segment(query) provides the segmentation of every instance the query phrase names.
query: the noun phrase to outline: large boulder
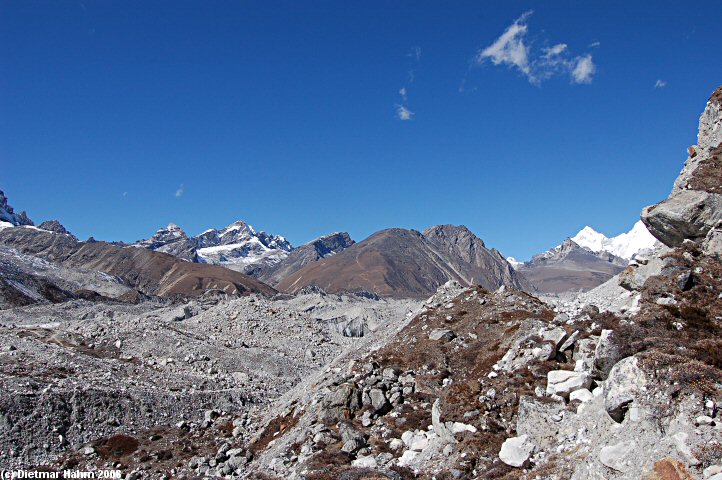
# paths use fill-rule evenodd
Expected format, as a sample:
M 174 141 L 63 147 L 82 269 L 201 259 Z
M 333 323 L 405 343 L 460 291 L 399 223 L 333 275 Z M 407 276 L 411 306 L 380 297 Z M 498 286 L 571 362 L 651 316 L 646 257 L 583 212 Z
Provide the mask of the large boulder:
M 722 195 L 707 192 L 699 190 L 682 190 L 660 203 L 645 208 L 642 212 L 641 219 L 652 234 L 663 243 L 671 248 L 679 245 L 686 239 L 697 241 L 702 241 L 711 229 L 717 225 L 722 219 Z
M 565 409 L 565 403 L 560 400 L 556 401 L 549 399 L 542 400 L 529 396 L 522 396 L 519 401 L 516 431 L 518 435 L 526 435 L 537 445 L 543 450 L 547 450 L 556 446 L 557 442 L 557 435 L 559 431 L 559 422 Z
M 613 470 L 624 473 L 636 462 L 635 453 L 636 442 L 630 439 L 629 441 L 621 442 L 617 444 L 605 446 L 599 451 L 599 459 L 602 464 Z
M 620 355 L 616 337 L 613 330 L 602 330 L 595 350 L 593 366 L 593 373 L 595 378 L 606 379 L 610 371 L 619 359 Z
M 605 409 L 614 420 L 620 423 L 624 418 L 626 411 L 632 402 L 639 397 L 646 388 L 648 383 L 647 376 L 639 366 L 637 357 L 627 357 L 619 362 L 612 368 L 604 385 L 603 389 Z
M 549 371 L 547 377 L 547 388 L 546 393 L 549 395 L 558 395 L 567 398 L 571 392 L 581 389 L 588 389 L 591 385 L 591 376 L 586 372 L 580 372 L 564 370 Z
M 499 454 L 500 460 L 506 464 L 513 467 L 521 467 L 525 465 L 536 448 L 527 435 L 521 435 L 521 436 L 509 438 L 502 444 Z
M 709 231 L 702 245 L 704 253 L 708 255 L 713 256 L 720 258 L 722 255 L 722 225 L 718 225 L 717 227 Z

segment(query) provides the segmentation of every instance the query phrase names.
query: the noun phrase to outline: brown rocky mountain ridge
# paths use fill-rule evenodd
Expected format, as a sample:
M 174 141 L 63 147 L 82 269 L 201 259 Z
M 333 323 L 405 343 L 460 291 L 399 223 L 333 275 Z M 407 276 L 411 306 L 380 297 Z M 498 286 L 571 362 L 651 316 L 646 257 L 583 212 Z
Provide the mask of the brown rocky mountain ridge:
M 277 290 L 294 293 L 308 286 L 316 286 L 328 292 L 353 291 L 371 291 L 383 296 L 417 298 L 428 297 L 440 286 L 450 280 L 457 281 L 465 285 L 478 284 L 490 289 L 498 289 L 501 285 L 521 289 L 532 289 L 531 285 L 508 264 L 498 251 L 486 249 L 485 244 L 466 228 L 446 225 L 431 228 L 422 233 L 414 230 L 396 229 L 383 230 L 333 256 L 312 263 L 289 275 L 276 285 Z

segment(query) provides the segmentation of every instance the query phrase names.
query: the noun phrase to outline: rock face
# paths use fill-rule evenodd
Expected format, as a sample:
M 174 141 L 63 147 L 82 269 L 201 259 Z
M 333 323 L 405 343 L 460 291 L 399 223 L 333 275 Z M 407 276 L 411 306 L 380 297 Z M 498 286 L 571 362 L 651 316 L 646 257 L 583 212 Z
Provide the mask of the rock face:
M 55 220 L 46 221 L 41 223 L 38 228 L 56 233 L 72 235 L 59 221 Z
M 708 102 L 699 124 L 698 144 L 687 149 L 690 154 L 680 175 L 675 182 L 670 198 L 644 209 L 641 218 L 652 234 L 667 246 L 676 247 L 686 239 L 702 242 L 709 238 L 708 244 L 712 253 L 720 246 L 716 239 L 719 235 L 722 218 L 722 170 L 720 166 L 722 151 L 722 131 L 721 88 L 716 90 Z
M 454 269 L 462 279 L 464 285 L 480 285 L 486 289 L 493 290 L 503 285 L 527 291 L 533 291 L 533 287 L 523 275 L 518 275 L 507 261 L 500 261 L 504 258 L 499 251 L 493 248 L 489 250 L 482 240 L 475 235 L 465 226 L 441 225 L 428 228 L 422 234 L 427 241 L 436 247 L 438 251 L 442 253 L 449 266 Z
M 524 263 L 516 268 L 540 291 L 546 293 L 560 293 L 570 291 L 586 291 L 603 283 L 621 271 L 627 265 L 627 261 L 605 251 L 593 252 L 587 248 L 583 248 L 571 239 L 566 239 L 560 246 L 533 257 L 531 261 Z
M 12 207 L 8 203 L 7 196 L 0 190 L 0 222 L 4 222 L 12 224 L 13 226 L 28 225 L 34 225 L 25 212 L 15 213 Z
M 498 252 L 486 249 L 482 241 L 476 237 L 464 227 L 441 226 L 429 229 L 423 234 L 415 230 L 391 229 L 381 231 L 333 256 L 312 263 L 285 278 L 275 288 L 291 293 L 296 292 L 306 286 L 315 285 L 328 292 L 351 291 L 370 291 L 382 296 L 404 298 L 423 298 L 433 294 L 437 288 L 451 279 L 464 285 L 477 284 L 493 291 L 503 285 L 522 290 L 527 283 Z
M 315 240 L 291 250 L 287 257 L 274 264 L 270 264 L 259 267 L 259 273 L 253 275 L 260 280 L 270 285 L 276 285 L 284 278 L 299 270 L 305 266 L 318 260 L 332 256 L 350 247 L 355 243 L 346 232 L 338 232 L 323 236 Z
M 196 262 L 198 258 L 196 251 L 196 243 L 187 236 L 187 235 L 178 225 L 171 223 L 167 227 L 159 229 L 151 238 L 137 242 L 135 245 L 151 250 L 169 254 L 187 261 Z
M 681 190 L 666 200 L 658 204 L 645 208 L 642 214 L 642 218 L 650 230 L 661 242 L 670 247 L 675 247 L 681 244 L 687 238 L 698 242 L 704 240 L 707 235 L 722 219 L 722 195 L 696 190 Z

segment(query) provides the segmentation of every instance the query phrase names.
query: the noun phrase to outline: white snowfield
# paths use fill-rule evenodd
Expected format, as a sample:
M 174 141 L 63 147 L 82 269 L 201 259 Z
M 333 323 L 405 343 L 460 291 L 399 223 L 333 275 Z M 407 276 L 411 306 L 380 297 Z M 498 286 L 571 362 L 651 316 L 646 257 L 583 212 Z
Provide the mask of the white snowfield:
M 594 252 L 600 252 L 604 251 L 625 259 L 630 259 L 635 255 L 641 253 L 646 250 L 651 250 L 654 246 L 657 240 L 649 232 L 644 224 L 639 219 L 630 231 L 610 238 L 586 225 L 581 231 L 571 238 L 574 242 Z

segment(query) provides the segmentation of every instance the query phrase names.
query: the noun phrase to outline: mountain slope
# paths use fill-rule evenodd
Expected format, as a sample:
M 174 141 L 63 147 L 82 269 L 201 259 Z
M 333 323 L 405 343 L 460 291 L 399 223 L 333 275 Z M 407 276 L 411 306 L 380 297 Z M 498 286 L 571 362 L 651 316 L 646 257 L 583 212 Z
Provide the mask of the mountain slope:
M 523 283 L 500 254 L 488 252 L 480 240 L 463 227 L 444 226 L 427 230 L 430 239 L 416 230 L 394 229 L 383 230 L 335 255 L 312 263 L 283 279 L 277 286 L 280 291 L 296 292 L 305 286 L 314 285 L 331 292 L 367 290 L 383 296 L 418 298 L 430 295 L 441 285 L 450 280 L 455 280 L 463 284 L 478 283 L 492 290 L 504 285 L 520 289 Z M 461 240 L 463 237 L 467 243 L 454 244 L 453 239 Z
M 294 249 L 288 255 L 288 256 L 277 263 L 258 267 L 258 273 L 254 272 L 248 272 L 260 280 L 272 286 L 277 284 L 284 278 L 299 270 L 308 264 L 341 252 L 355 243 L 346 232 L 338 232 L 323 236 L 315 240 Z
M 449 265 L 462 279 L 464 285 L 480 285 L 489 290 L 494 290 L 502 285 L 513 286 L 522 290 L 530 291 L 534 288 L 523 275 L 519 275 L 496 249 L 487 249 L 483 241 L 475 235 L 465 226 L 441 225 L 427 228 L 422 235 L 443 254 Z

